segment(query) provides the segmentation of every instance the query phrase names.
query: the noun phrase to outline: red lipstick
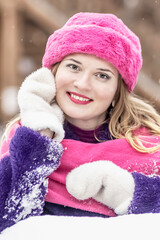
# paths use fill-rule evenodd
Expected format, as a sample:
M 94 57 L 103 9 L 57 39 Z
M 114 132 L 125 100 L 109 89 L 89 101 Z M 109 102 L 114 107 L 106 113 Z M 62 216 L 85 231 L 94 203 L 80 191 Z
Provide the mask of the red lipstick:
M 93 100 L 83 95 L 73 92 L 67 92 L 67 94 L 71 101 L 77 104 L 85 105 L 91 103 Z

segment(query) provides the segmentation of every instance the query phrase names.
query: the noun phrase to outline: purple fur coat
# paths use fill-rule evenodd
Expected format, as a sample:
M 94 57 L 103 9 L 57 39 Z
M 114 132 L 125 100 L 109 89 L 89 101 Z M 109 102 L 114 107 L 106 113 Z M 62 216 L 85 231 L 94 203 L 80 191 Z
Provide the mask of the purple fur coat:
M 29 217 L 30 216 L 42 215 L 48 183 L 47 177 L 52 172 L 58 168 L 63 151 L 62 145 L 44 136 L 42 136 L 37 132 L 25 127 L 19 127 L 16 132 L 10 143 L 9 150 L 9 155 L 0 160 L 0 232 L 6 228 L 11 226 L 19 221 Z M 142 174 L 134 172 L 132 173 L 135 183 L 135 189 L 133 199 L 129 207 L 128 212 L 129 214 L 134 213 L 136 214 L 141 213 L 160 213 L 160 176 L 146 176 Z

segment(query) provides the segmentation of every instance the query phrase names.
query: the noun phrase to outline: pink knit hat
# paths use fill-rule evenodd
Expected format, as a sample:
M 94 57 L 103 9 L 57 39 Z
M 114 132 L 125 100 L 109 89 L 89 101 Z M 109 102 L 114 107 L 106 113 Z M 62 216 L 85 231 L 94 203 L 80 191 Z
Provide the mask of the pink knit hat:
M 138 76 L 139 70 L 141 69 L 142 63 L 141 47 L 139 39 L 122 21 L 113 14 L 91 13 L 80 13 L 76 14 L 68 20 L 66 24 L 60 29 L 54 32 L 49 38 L 46 47 L 45 53 L 43 59 L 43 66 L 49 68 L 54 64 L 62 60 L 66 56 L 72 53 L 85 53 L 94 55 L 111 63 L 114 65 L 121 75 L 128 88 L 129 92 L 133 90 L 136 84 Z

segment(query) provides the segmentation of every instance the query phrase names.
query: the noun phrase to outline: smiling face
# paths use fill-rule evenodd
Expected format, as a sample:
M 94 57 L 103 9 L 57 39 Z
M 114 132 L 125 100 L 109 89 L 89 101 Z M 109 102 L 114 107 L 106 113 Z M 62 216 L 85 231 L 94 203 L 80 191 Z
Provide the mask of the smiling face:
M 107 110 L 111 103 L 115 95 L 117 89 L 118 81 L 118 72 L 114 66 L 108 62 L 107 62 L 92 55 L 77 53 L 68 55 L 68 56 L 63 59 L 58 68 L 55 77 L 56 86 L 57 90 L 56 99 L 57 103 L 65 114 L 66 119 L 73 124 L 83 129 L 95 129 L 99 125 L 105 120 Z

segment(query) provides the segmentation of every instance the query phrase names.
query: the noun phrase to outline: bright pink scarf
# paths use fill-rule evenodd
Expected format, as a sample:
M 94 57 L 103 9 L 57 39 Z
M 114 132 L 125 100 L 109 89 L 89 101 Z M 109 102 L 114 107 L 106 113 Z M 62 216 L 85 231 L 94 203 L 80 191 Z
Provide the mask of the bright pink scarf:
M 110 216 L 115 216 L 113 211 L 107 207 L 99 203 L 92 199 L 81 201 L 78 200 L 73 197 L 67 192 L 65 184 L 66 184 L 66 177 L 69 172 L 73 169 L 77 167 L 82 164 L 100 160 L 107 160 L 111 161 L 121 167 L 131 172 L 135 171 L 143 173 L 147 175 L 154 174 L 160 174 L 160 152 L 152 154 L 142 153 L 138 152 L 130 146 L 128 142 L 124 139 L 113 140 L 98 144 L 93 144 L 85 143 L 73 140 L 65 140 L 61 141 L 64 148 L 64 152 L 61 160 L 61 164 L 59 168 L 49 176 L 49 184 L 48 193 L 46 197 L 46 201 L 73 207 L 76 208 L 99 213 L 104 214 Z M 150 136 L 150 140 L 154 143 L 160 143 L 160 137 L 156 137 Z
M 64 152 L 61 160 L 61 164 L 59 168 L 49 176 L 49 180 L 48 193 L 46 197 L 46 201 L 76 208 L 84 210 L 98 213 L 103 214 L 110 216 L 115 216 L 114 212 L 106 206 L 97 202 L 93 199 L 89 199 L 84 201 L 80 201 L 71 196 L 67 191 L 65 186 L 66 182 L 66 177 L 69 172 L 80 165 L 86 163 L 101 160 L 107 160 L 111 161 L 121 167 L 128 170 L 130 172 L 136 171 L 147 175 L 154 174 L 160 175 L 160 151 L 153 154 L 141 153 L 132 148 L 129 143 L 125 139 L 121 139 L 113 140 L 102 143 L 97 144 L 85 143 L 79 141 L 71 140 L 67 140 L 65 139 L 61 142 L 64 148 Z M 3 144 L 0 157 L 2 158 L 4 155 L 9 154 L 8 149 L 10 140 L 13 136 L 17 128 L 21 124 L 15 124 L 11 130 L 9 134 L 8 139 Z M 153 143 L 160 143 L 160 137 L 153 136 L 149 136 L 148 140 Z

